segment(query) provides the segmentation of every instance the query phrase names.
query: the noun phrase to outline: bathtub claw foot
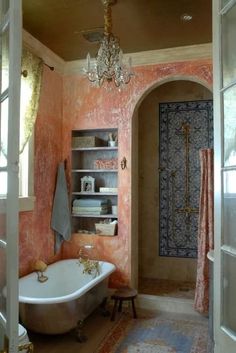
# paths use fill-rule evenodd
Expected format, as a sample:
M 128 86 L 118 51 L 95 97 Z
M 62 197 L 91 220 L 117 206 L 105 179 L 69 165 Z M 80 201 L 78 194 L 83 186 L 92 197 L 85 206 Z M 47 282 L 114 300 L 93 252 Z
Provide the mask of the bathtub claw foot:
M 76 340 L 81 343 L 86 342 L 87 340 L 86 334 L 85 336 L 83 333 L 84 322 L 83 320 L 79 320 L 77 324 L 76 333 Z

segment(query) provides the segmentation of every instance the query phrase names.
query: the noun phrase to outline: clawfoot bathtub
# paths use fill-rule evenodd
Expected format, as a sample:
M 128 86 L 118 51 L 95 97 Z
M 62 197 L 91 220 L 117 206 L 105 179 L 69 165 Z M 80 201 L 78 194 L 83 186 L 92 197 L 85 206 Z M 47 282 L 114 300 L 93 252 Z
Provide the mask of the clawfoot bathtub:
M 83 267 L 76 258 L 67 260 L 62 260 L 48 266 L 46 273 L 48 280 L 43 283 L 37 282 L 37 273 L 32 273 L 19 279 L 19 307 L 21 320 L 24 326 L 35 332 L 47 334 L 59 334 L 67 332 L 77 326 L 78 322 L 82 321 L 107 297 L 108 283 L 108 276 L 116 269 L 113 264 L 106 262 L 99 262 L 100 272 L 94 279 L 93 275 L 83 273 Z

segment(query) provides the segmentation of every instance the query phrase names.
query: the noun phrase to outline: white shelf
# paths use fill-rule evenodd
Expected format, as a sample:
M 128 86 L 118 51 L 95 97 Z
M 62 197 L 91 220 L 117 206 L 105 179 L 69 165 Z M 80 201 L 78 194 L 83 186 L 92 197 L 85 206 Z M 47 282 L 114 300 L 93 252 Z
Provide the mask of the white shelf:
M 84 196 L 116 196 L 118 195 L 117 191 L 116 193 L 108 192 L 107 193 L 103 192 L 72 192 L 73 195 Z
M 110 206 L 118 203 L 118 184 L 119 168 L 118 164 L 101 165 L 102 169 L 97 169 L 100 165 L 94 163 L 97 161 L 118 159 L 119 144 L 115 146 L 108 146 L 108 138 L 110 133 L 111 133 L 118 137 L 118 128 L 109 128 L 107 129 L 72 130 L 72 137 L 79 137 L 94 136 L 102 140 L 101 146 L 95 147 L 75 147 L 76 145 L 72 146 L 71 151 L 71 183 L 72 187 L 71 194 L 71 201 L 78 199 L 83 199 L 88 198 L 91 200 L 108 199 Z M 108 208 L 109 214 L 91 214 L 89 209 L 80 214 L 72 212 L 74 208 L 71 208 L 72 225 L 73 230 L 80 229 L 84 229 L 92 233 L 94 229 L 94 224 L 106 219 L 118 220 L 117 214 L 112 214 L 112 208 Z M 81 179 L 85 176 L 89 176 L 95 178 L 95 192 L 89 191 L 90 192 L 81 191 L 80 185 Z M 115 188 L 113 191 L 99 192 L 99 187 Z M 117 169 L 104 169 L 105 167 L 115 168 Z
M 72 213 L 72 217 L 85 218 L 112 218 L 116 219 L 118 218 L 117 215 L 109 214 L 98 215 L 86 214 L 78 214 Z
M 116 169 L 72 169 L 72 173 L 116 173 L 119 171 Z
M 82 147 L 72 148 L 72 151 L 117 151 L 118 149 L 118 147 L 117 146 L 113 147 L 105 146 L 103 147 Z

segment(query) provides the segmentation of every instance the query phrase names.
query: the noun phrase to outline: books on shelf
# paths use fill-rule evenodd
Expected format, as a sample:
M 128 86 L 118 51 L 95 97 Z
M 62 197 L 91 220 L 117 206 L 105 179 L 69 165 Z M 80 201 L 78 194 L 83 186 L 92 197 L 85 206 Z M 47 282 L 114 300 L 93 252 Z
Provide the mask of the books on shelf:
M 118 169 L 118 159 L 116 158 L 113 158 L 109 159 L 98 159 L 94 161 L 94 168 L 97 169 L 105 169 L 110 170 L 114 169 L 114 170 Z
M 99 187 L 99 192 L 104 193 L 116 193 L 118 192 L 118 188 L 116 187 Z

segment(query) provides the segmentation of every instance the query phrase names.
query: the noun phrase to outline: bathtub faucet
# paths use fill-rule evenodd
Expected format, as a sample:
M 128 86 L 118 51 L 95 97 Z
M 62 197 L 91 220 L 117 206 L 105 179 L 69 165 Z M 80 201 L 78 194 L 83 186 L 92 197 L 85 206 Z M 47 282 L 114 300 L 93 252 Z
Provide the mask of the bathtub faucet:
M 34 265 L 34 269 L 37 273 L 37 280 L 42 283 L 48 280 L 48 277 L 44 275 L 43 271 L 44 272 L 45 272 L 47 268 L 47 264 L 40 260 L 37 260 Z

